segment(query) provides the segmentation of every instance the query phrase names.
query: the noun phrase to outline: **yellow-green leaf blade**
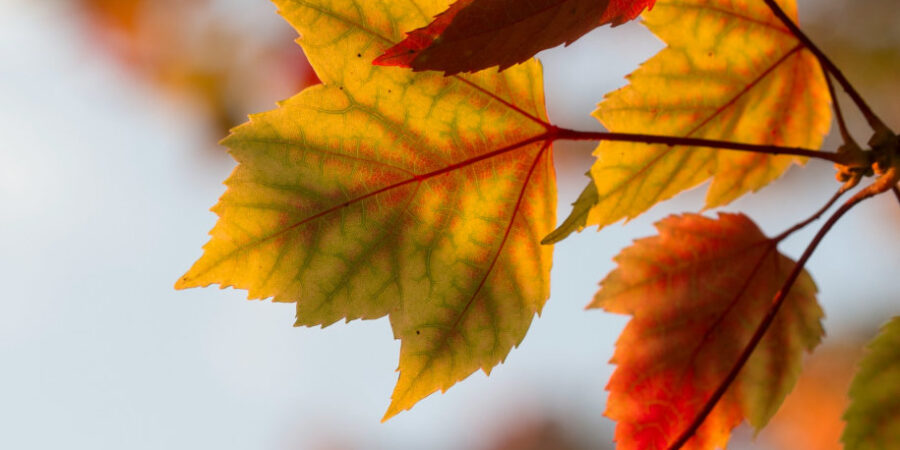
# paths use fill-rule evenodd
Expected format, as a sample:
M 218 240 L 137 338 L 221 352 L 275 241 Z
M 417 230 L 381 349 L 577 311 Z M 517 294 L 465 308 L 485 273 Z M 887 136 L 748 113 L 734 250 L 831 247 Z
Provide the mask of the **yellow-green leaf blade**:
M 900 317 L 895 317 L 884 326 L 868 347 L 868 352 L 859 364 L 859 369 L 850 387 L 850 405 L 844 415 L 846 425 L 841 439 L 848 450 L 871 450 L 891 448 L 900 442 Z
M 669 45 L 629 76 L 629 85 L 609 95 L 593 114 L 609 131 L 702 138 L 755 144 L 818 148 L 830 124 L 828 89 L 817 60 L 788 32 L 763 2 L 736 2 L 728 0 L 662 0 L 643 16 L 646 26 Z M 798 158 L 700 148 L 674 147 L 603 141 L 594 152 L 597 160 L 591 170 L 592 183 L 597 192 L 597 200 L 586 215 L 581 207 L 557 234 L 557 240 L 588 225 L 605 226 L 623 219 L 634 218 L 654 205 L 712 178 L 705 205 L 710 208 L 727 204 L 745 193 L 758 190 L 781 175 Z M 794 0 L 780 2 L 795 18 L 796 6 Z
M 391 411 L 403 410 L 437 389 L 445 389 L 478 369 L 489 370 L 519 343 L 549 294 L 549 277 L 552 249 L 538 242 L 555 224 L 555 183 L 546 125 L 540 65 L 533 60 L 502 73 L 449 77 L 371 66 L 371 60 L 401 38 L 401 30 L 423 25 L 447 3 L 427 0 L 361 3 L 348 0 L 278 0 L 279 11 L 301 34 L 299 41 L 324 85 L 302 91 L 275 110 L 254 116 L 224 141 L 239 164 L 227 182 L 228 189 L 214 209 L 219 216 L 203 255 L 176 286 L 182 288 L 216 284 L 248 290 L 248 297 L 297 303 L 297 325 L 327 325 L 342 319 L 390 317 L 396 339 L 401 339 L 400 382 Z M 432 370 L 450 364 L 454 370 Z
M 488 374 L 494 365 L 504 360 L 509 350 L 521 342 L 535 313 L 539 313 L 550 291 L 547 281 L 553 249 L 540 244 L 540 231 L 528 217 L 541 217 L 544 226 L 555 218 L 551 210 L 529 199 L 553 197 L 551 161 L 548 153 L 535 159 L 513 204 L 515 210 L 508 221 L 497 223 L 497 227 L 484 235 L 484 239 L 497 239 L 499 246 L 489 252 L 479 265 L 465 268 L 471 274 L 468 285 L 446 287 L 460 290 L 458 295 L 445 297 L 446 304 L 436 307 L 420 302 L 404 302 L 402 314 L 391 314 L 391 322 L 395 335 L 402 340 L 398 383 L 392 395 L 392 402 L 385 415 L 385 419 L 413 406 L 418 400 L 438 390 L 444 391 L 471 373 L 472 362 Z M 447 242 L 447 246 L 438 246 L 433 257 L 453 259 L 457 243 Z M 459 280 L 444 279 L 444 283 L 455 285 Z

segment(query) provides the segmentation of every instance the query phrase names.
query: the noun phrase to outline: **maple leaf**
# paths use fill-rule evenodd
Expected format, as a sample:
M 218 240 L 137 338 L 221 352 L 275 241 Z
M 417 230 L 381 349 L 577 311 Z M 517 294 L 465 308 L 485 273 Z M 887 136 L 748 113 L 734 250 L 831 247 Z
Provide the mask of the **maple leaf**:
M 774 250 L 776 242 L 766 237 L 746 215 L 720 214 L 718 220 L 690 214 L 670 217 L 656 224 L 660 235 L 639 240 L 615 257 L 619 267 L 604 279 L 590 307 L 633 316 L 618 340 L 612 362 L 618 365 L 606 388 L 610 391 L 606 415 L 618 422 L 615 436 L 620 448 L 665 448 L 691 423 L 712 393 L 726 377 L 758 326 L 795 263 Z M 805 270 L 793 287 L 777 317 L 735 381 L 688 443 L 687 448 L 725 448 L 731 429 L 746 417 L 757 430 L 765 425 L 797 380 L 803 350 L 812 351 L 824 333 L 820 322 L 824 314 L 815 299 L 816 287 Z
M 439 70 L 449 74 L 478 71 L 494 66 L 504 69 L 532 57 L 538 52 L 564 43 L 568 45 L 596 27 L 609 23 L 617 25 L 636 18 L 645 8 L 651 8 L 656 0 L 458 0 L 427 26 L 411 31 L 406 38 L 375 60 L 375 64 L 409 67 L 416 71 Z
M 420 26 L 447 4 L 433 0 L 358 2 L 351 0 L 275 0 L 282 15 L 298 30 L 300 43 L 323 84 L 308 88 L 270 112 L 253 116 L 223 141 L 239 164 L 226 183 L 228 189 L 214 208 L 219 217 L 202 256 L 175 287 L 184 288 L 216 284 L 248 290 L 248 298 L 297 303 L 297 325 L 328 325 L 338 320 L 373 319 L 389 315 L 395 338 L 401 339 L 399 378 L 385 420 L 439 389 L 444 390 L 479 369 L 488 372 L 521 342 L 533 318 L 548 297 L 552 249 L 537 242 L 555 224 L 555 182 L 539 65 L 535 60 L 503 73 L 448 77 L 373 66 L 370 60 L 401 39 L 400 30 Z
M 841 439 L 848 450 L 863 449 L 873 450 L 891 448 L 900 442 L 900 378 L 900 315 L 889 321 L 869 345 L 868 352 L 863 358 L 850 388 L 851 403 L 844 415 L 846 426 Z
M 659 0 L 652 11 L 643 15 L 646 26 L 669 45 L 628 77 L 631 84 L 607 96 L 593 114 L 609 131 L 701 138 L 765 145 L 818 148 L 830 126 L 831 114 L 828 88 L 817 59 L 779 21 L 764 3 L 724 0 Z M 567 220 L 544 241 L 556 242 L 588 225 L 604 226 L 639 215 L 657 203 L 712 178 L 706 200 L 707 209 L 724 205 L 748 192 L 758 190 L 780 176 L 793 161 L 804 162 L 804 158 L 697 148 L 601 141 L 594 154 L 598 158 L 589 173 L 591 179 Z M 796 0 L 779 1 L 792 17 L 796 17 Z

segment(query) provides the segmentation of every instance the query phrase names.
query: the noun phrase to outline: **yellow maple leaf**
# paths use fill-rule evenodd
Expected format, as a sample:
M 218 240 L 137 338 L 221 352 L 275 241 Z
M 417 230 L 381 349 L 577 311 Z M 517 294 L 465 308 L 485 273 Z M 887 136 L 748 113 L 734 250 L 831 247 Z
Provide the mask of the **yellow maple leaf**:
M 830 126 L 831 115 L 828 88 L 817 59 L 784 26 L 762 1 L 730 0 L 659 0 L 652 11 L 643 13 L 644 24 L 669 45 L 628 77 L 631 84 L 607 96 L 593 115 L 611 131 L 711 139 L 765 145 L 818 148 Z M 594 152 L 597 160 L 589 172 L 590 181 L 565 222 L 544 241 L 555 242 L 588 225 L 606 226 L 623 219 L 632 219 L 656 204 L 712 178 L 706 201 L 707 208 L 725 205 L 747 192 L 758 190 L 780 176 L 799 157 L 735 152 L 704 148 L 692 148 L 603 141 Z M 792 18 L 796 18 L 796 0 L 778 1 Z
M 326 326 L 339 320 L 372 319 L 389 315 L 395 337 L 401 340 L 399 378 L 385 420 L 436 391 L 445 389 L 479 369 L 488 372 L 521 342 L 533 318 L 548 297 L 552 248 L 538 242 L 555 224 L 555 182 L 539 64 L 533 60 L 504 72 L 451 77 L 373 66 L 370 61 L 404 38 L 401 31 L 420 27 L 448 5 L 446 1 L 275 0 L 280 12 L 301 34 L 299 42 L 323 84 L 308 88 L 270 112 L 257 115 L 223 141 L 239 164 L 226 183 L 228 189 L 213 210 L 220 216 L 202 256 L 175 287 L 184 288 L 219 284 L 248 290 L 248 298 L 297 303 L 297 325 Z

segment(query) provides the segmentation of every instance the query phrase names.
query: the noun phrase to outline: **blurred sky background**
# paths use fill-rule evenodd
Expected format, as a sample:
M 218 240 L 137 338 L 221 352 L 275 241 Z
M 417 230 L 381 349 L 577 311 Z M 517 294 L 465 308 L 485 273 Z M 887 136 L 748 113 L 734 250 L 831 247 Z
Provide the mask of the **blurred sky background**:
M 334 325 L 326 329 L 293 328 L 294 305 L 246 301 L 244 291 L 208 289 L 173 291 L 173 283 L 198 257 L 216 218 L 210 211 L 234 163 L 216 142 L 247 114 L 270 108 L 313 81 L 289 27 L 265 0 L 156 1 L 130 11 L 127 0 L 0 0 L 0 359 L 0 449 L 391 449 L 611 448 L 612 422 L 602 417 L 613 345 L 627 318 L 583 309 L 613 265 L 611 258 L 633 239 L 653 234 L 652 223 L 671 213 L 699 210 L 705 188 L 690 191 L 626 224 L 576 234 L 556 247 L 550 300 L 524 341 L 489 378 L 479 372 L 442 395 L 434 395 L 386 423 L 380 423 L 395 380 L 400 341 L 393 341 L 387 319 Z M 833 403 L 830 419 L 814 415 L 801 403 L 752 443 L 752 431 L 740 430 L 732 448 L 833 448 L 835 441 L 818 444 L 811 436 L 837 429 L 846 381 L 860 345 L 885 319 L 899 311 L 897 268 L 900 262 L 900 208 L 892 197 L 883 196 L 859 207 L 836 227 L 809 264 L 827 314 L 825 353 L 837 355 L 800 383 L 822 412 Z M 900 41 L 895 0 L 801 0 L 801 21 L 894 129 L 900 128 Z M 636 22 L 615 29 L 599 28 L 570 47 L 542 52 L 550 118 L 570 128 L 600 129 L 589 114 L 605 93 L 625 84 L 624 76 L 662 47 L 660 42 Z M 760 193 L 740 199 L 724 210 L 746 212 L 772 236 L 817 210 L 837 188 L 830 165 L 814 160 Z M 593 144 L 557 145 L 561 220 L 586 182 Z M 781 251 L 796 258 L 816 230 L 815 225 L 784 243 Z M 869 138 L 862 123 L 845 102 L 859 141 Z M 832 134 L 824 148 L 833 150 L 839 142 Z

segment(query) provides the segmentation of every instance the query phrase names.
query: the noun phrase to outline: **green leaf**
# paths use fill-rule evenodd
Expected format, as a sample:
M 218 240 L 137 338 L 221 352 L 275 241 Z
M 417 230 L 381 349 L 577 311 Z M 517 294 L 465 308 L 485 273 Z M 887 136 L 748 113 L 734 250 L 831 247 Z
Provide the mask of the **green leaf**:
M 877 450 L 895 448 L 900 442 L 900 315 L 883 326 L 880 332 L 868 346 L 868 351 L 859 364 L 859 369 L 852 382 L 849 393 L 850 404 L 843 417 L 847 424 L 841 439 L 847 450 Z

